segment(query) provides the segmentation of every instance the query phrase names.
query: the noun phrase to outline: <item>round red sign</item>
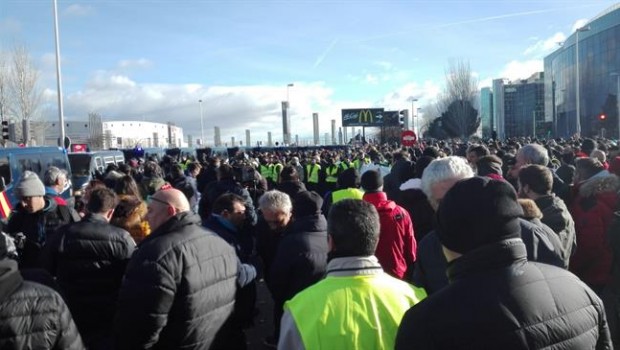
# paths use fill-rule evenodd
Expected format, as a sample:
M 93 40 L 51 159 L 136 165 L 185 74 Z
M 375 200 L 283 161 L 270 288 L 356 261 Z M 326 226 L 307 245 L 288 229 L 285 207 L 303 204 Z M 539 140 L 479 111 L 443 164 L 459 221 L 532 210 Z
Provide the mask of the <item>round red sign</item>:
M 415 145 L 417 141 L 417 137 L 414 131 L 410 130 L 405 130 L 404 132 L 403 130 L 401 137 L 401 141 L 402 145 L 406 147 L 410 147 Z

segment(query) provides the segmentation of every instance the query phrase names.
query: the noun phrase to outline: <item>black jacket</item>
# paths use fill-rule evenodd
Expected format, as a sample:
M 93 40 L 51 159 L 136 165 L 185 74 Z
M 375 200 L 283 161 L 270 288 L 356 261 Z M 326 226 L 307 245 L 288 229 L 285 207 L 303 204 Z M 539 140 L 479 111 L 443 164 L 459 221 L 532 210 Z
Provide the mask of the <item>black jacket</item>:
M 566 265 L 568 265 L 569 259 L 576 248 L 576 236 L 575 225 L 571 215 L 563 200 L 553 194 L 541 197 L 535 200 L 535 202 L 543 214 L 541 221 L 553 230 L 559 237 L 564 253 Z
M 287 194 L 288 194 L 291 199 L 291 200 L 299 193 L 307 191 L 305 186 L 302 182 L 298 181 L 286 181 L 284 182 L 278 183 L 276 186 L 276 190 L 278 190 Z
M 289 227 L 281 239 L 272 265 L 270 269 L 269 287 L 276 305 L 283 305 L 285 301 L 290 299 L 300 291 L 313 284 L 324 277 L 327 263 L 328 244 L 327 235 L 327 222 L 323 215 L 319 214 L 297 218 Z
M 578 349 L 612 349 L 610 336 L 602 303 L 595 293 L 575 276 L 566 270 L 544 264 L 527 262 L 525 245 L 518 239 L 511 239 L 481 247 L 458 258 L 451 263 L 448 270 L 450 285 L 413 307 L 405 315 L 397 333 L 396 349 Z
M 200 217 L 189 212 L 183 212 L 169 219 L 143 240 L 129 262 L 119 295 L 114 327 L 117 349 L 140 349 L 144 348 L 165 349 L 208 349 L 216 333 L 233 310 L 237 269 L 237 259 L 233 248 L 215 234 L 200 227 Z
M 126 266 L 134 250 L 135 244 L 128 232 L 110 224 L 100 214 L 88 214 L 82 221 L 61 227 L 48 240 L 42 253 L 44 266 L 51 274 L 57 277 L 57 281 L 63 291 L 69 307 L 86 343 L 91 344 L 99 341 L 101 337 L 109 337 L 112 330 L 112 326 L 118 293 Z
M 68 207 L 59 205 L 52 199 L 45 197 L 45 205 L 43 209 L 35 213 L 30 213 L 24 210 L 21 204 L 16 207 L 11 216 L 7 225 L 6 232 L 13 236 L 20 232 L 24 234 L 26 239 L 23 251 L 20 252 L 20 268 L 36 268 L 41 267 L 40 258 L 42 247 L 47 239 L 48 235 L 53 234 L 55 230 L 64 225 L 73 222 L 75 218 L 72 215 Z
M 414 227 L 414 234 L 417 242 L 420 242 L 427 234 L 433 230 L 435 226 L 434 219 L 435 212 L 429 203 L 426 196 L 422 190 L 417 188 L 410 188 L 412 189 L 399 190 L 394 201 L 409 213 Z
M 214 203 L 219 196 L 226 193 L 233 193 L 243 197 L 246 211 L 246 224 L 252 226 L 256 224 L 257 220 L 257 215 L 252 198 L 247 190 L 239 183 L 231 179 L 225 179 L 209 183 L 203 193 L 199 205 L 199 212 L 204 221 L 211 214 L 211 210 Z
M 424 288 L 429 296 L 445 287 L 448 283 L 448 278 L 446 274 L 447 262 L 443 253 L 440 241 L 435 231 L 431 231 L 418 245 L 417 258 L 413 275 L 413 284 Z M 527 256 L 529 260 L 548 264 L 560 267 L 565 267 L 559 240 L 553 232 L 547 227 L 538 226 L 523 219 L 520 219 L 521 235 L 526 248 Z
M 51 289 L 40 284 L 23 280 L 17 269 L 17 262 L 4 258 L 0 263 L 0 349 L 7 350 L 28 349 L 32 348 L 41 349 L 81 349 L 85 348 L 77 328 L 65 303 L 59 294 Z

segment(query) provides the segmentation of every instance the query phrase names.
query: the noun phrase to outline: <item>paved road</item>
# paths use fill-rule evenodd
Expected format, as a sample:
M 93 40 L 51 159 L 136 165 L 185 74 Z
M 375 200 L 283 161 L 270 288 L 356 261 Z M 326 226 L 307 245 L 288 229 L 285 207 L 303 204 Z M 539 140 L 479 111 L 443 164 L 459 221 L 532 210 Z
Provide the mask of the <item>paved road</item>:
M 249 350 L 266 350 L 270 348 L 263 345 L 264 338 L 271 335 L 273 331 L 272 321 L 273 323 L 273 302 L 269 292 L 264 281 L 259 281 L 257 288 L 257 306 L 259 313 L 255 319 L 255 325 L 253 328 L 246 330 Z

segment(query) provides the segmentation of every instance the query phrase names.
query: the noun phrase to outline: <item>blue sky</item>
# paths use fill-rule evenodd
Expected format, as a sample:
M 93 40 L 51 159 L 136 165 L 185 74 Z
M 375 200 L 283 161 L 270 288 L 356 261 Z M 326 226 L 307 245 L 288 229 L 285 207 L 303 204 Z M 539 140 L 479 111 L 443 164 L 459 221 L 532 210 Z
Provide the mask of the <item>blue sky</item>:
M 321 118 L 321 135 L 329 130 L 329 119 L 336 119 L 340 125 L 340 109 L 362 107 L 411 108 L 410 97 L 419 98 L 418 107 L 429 105 L 443 88 L 445 71 L 451 59 L 468 61 L 481 86 L 488 86 L 496 78 L 525 78 L 542 68 L 542 59 L 581 24 L 615 4 L 611 1 L 324 1 L 239 1 L 167 0 L 151 1 L 129 0 L 68 1 L 59 0 L 58 4 L 66 119 L 86 121 L 88 112 L 98 112 L 107 120 L 142 120 L 162 122 L 171 121 L 184 128 L 186 134 L 200 135 L 200 112 L 198 100 L 203 99 L 205 132 L 210 143 L 214 126 L 221 126 L 223 140 L 244 140 L 245 129 L 251 129 L 253 140 L 264 140 L 269 130 L 277 140 L 281 137 L 280 101 L 287 99 L 287 83 L 295 83 L 289 90 L 293 134 L 310 138 L 312 112 L 318 112 Z M 57 118 L 52 0 L 1 0 L 0 5 L 0 51 L 9 52 L 14 45 L 26 45 L 42 74 L 41 84 L 46 103 L 40 112 L 47 118 Z

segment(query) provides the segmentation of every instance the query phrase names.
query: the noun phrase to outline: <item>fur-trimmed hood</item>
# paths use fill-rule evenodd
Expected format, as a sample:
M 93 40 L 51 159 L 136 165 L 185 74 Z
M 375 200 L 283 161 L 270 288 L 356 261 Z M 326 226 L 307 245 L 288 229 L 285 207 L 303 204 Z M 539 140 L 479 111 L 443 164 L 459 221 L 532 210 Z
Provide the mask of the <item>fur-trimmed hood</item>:
M 599 194 L 604 193 L 611 192 L 618 193 L 620 190 L 620 178 L 614 174 L 610 174 L 607 170 L 603 170 L 589 179 L 579 185 L 578 194 L 583 197 L 588 197 Z

